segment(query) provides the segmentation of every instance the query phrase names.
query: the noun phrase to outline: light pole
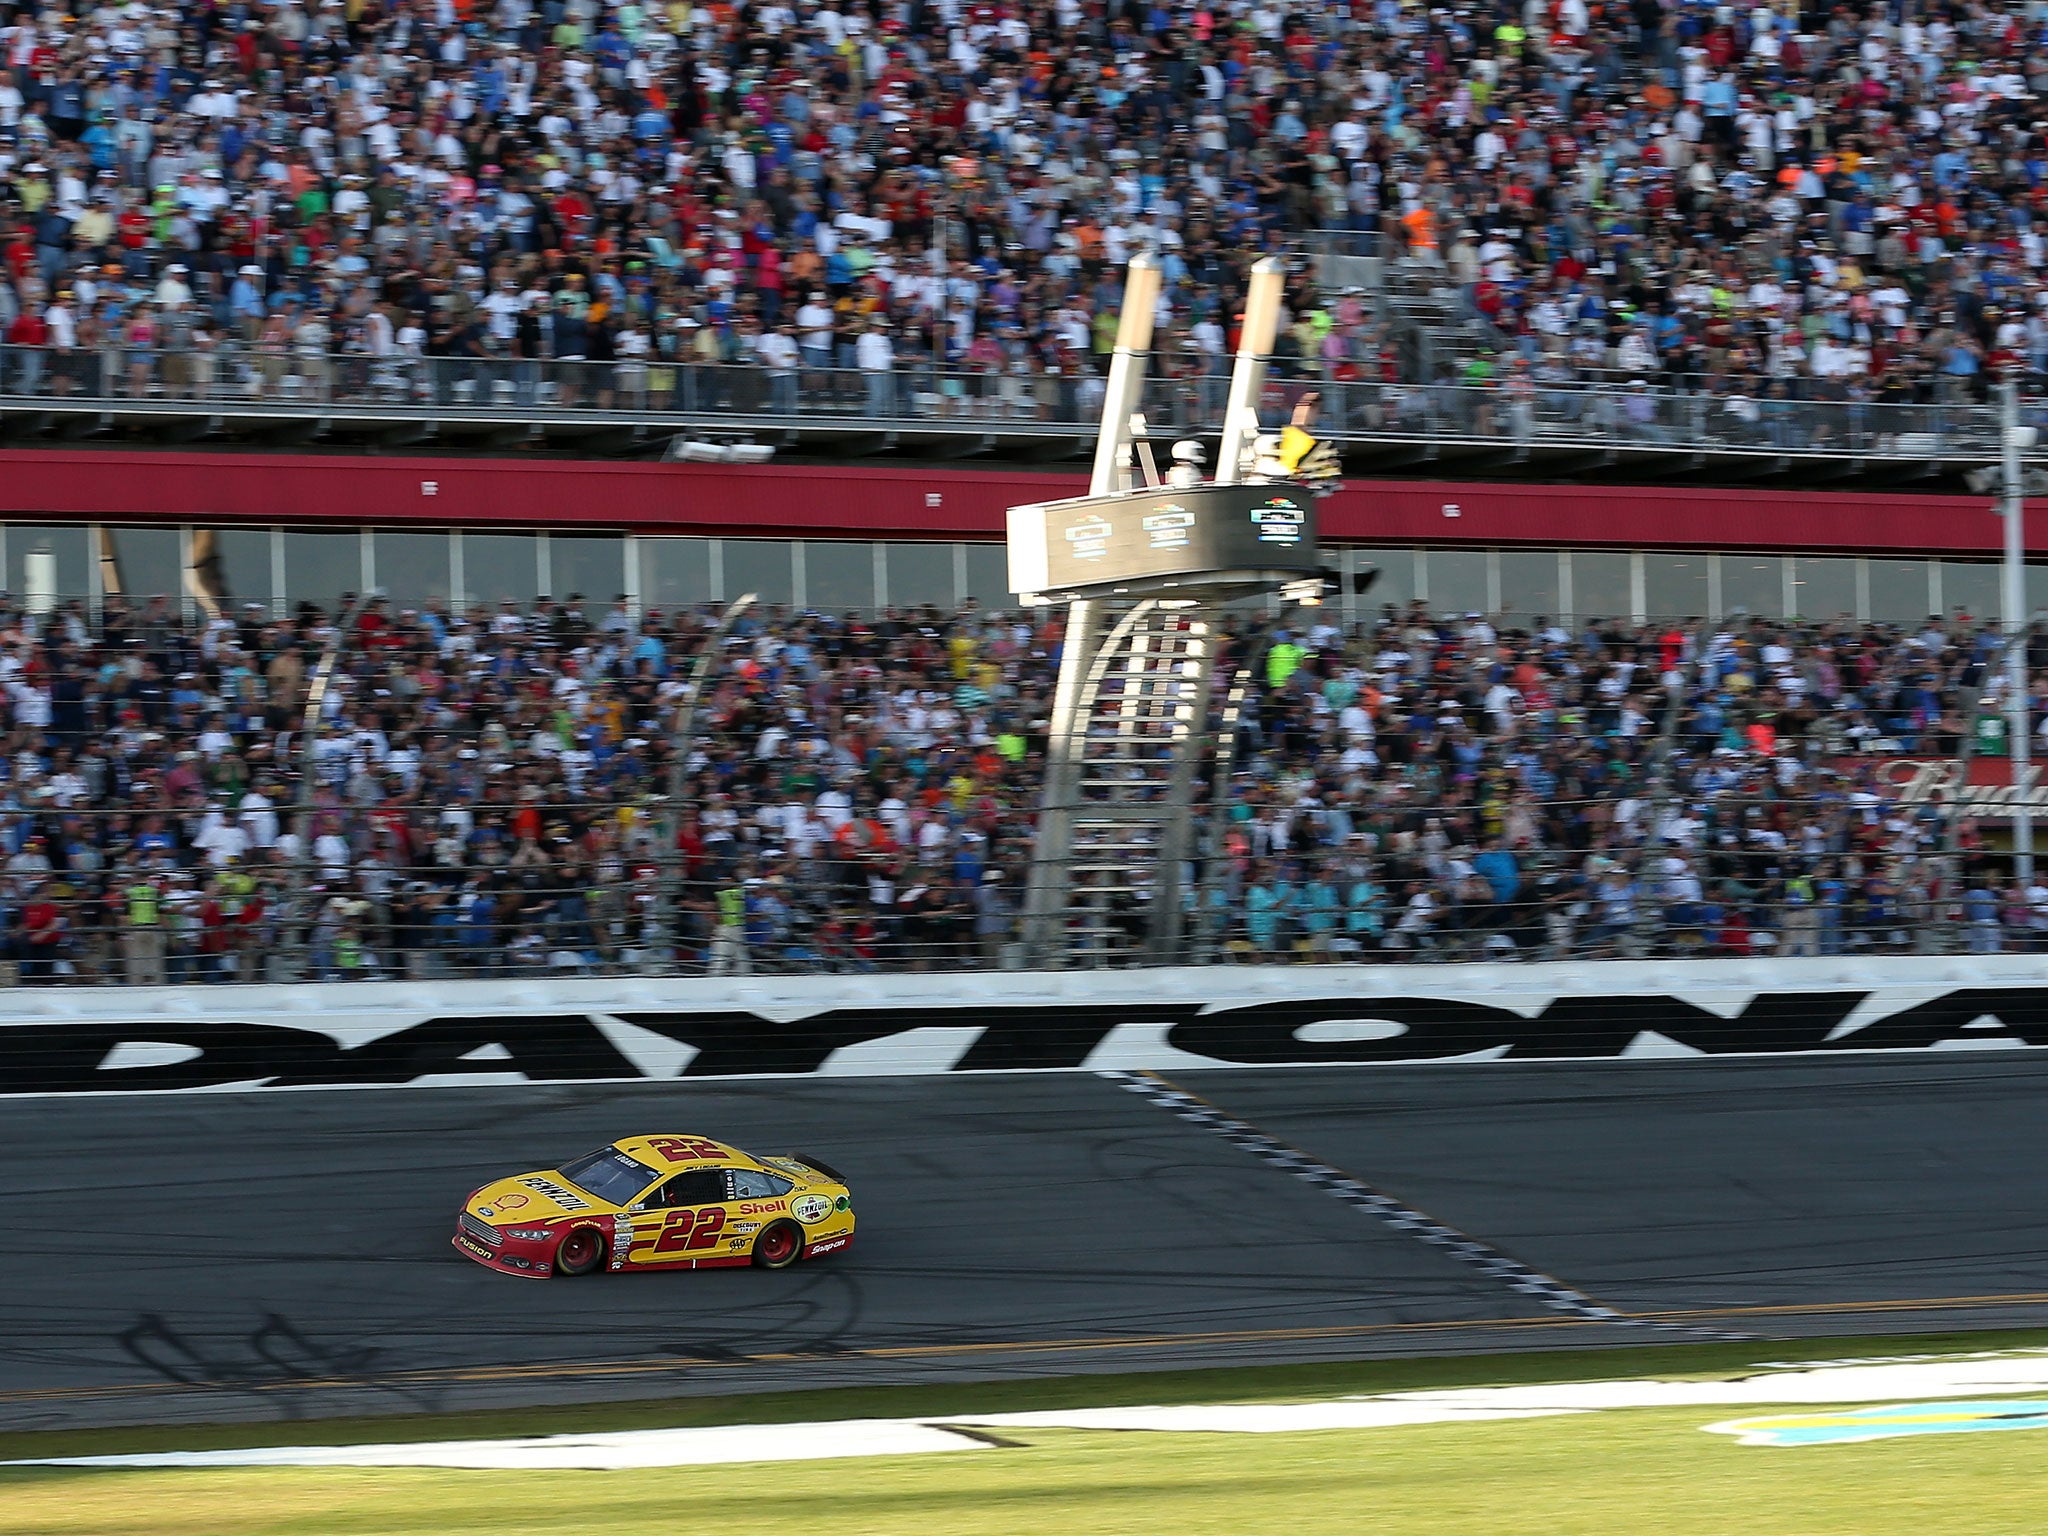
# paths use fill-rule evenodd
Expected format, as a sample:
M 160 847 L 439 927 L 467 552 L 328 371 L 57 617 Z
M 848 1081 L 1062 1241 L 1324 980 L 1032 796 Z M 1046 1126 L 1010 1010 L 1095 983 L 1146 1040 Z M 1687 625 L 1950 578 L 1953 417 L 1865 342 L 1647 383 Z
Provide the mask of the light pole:
M 2037 440 L 2037 431 L 2020 425 L 2018 385 L 2012 381 L 2001 384 L 2001 511 L 2003 518 L 2002 612 L 2005 650 L 2007 735 L 2016 879 L 2030 888 L 2033 875 L 2033 823 L 2030 799 L 2032 787 L 2028 647 L 2028 615 L 2025 586 L 2024 506 L 2026 487 L 2021 454 Z
M 299 837 L 290 870 L 294 897 L 306 922 L 306 933 L 310 936 L 313 924 L 310 902 L 315 843 L 317 746 L 327 698 L 347 647 L 350 628 L 368 598 L 368 593 L 360 597 L 350 593 L 341 607 L 335 628 L 310 676 L 294 750 L 298 760 L 299 776 L 294 802 Z
M 747 592 L 728 604 L 706 638 L 692 665 L 686 686 L 677 702 L 672 732 L 664 835 L 667 845 L 662 857 L 673 858 L 689 776 L 688 761 L 694 750 L 699 710 L 705 689 L 722 662 L 725 644 L 740 619 L 758 600 L 756 592 Z

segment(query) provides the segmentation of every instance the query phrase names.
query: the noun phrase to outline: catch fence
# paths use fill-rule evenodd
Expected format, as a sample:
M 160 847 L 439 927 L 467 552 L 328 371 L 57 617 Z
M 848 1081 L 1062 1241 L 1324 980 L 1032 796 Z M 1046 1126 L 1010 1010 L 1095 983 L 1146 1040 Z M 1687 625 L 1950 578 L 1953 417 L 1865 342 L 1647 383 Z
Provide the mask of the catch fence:
M 525 802 L 498 810 L 472 805 L 110 813 L 59 807 L 0 814 L 7 863 L 0 880 L 0 979 L 30 986 L 493 978 L 517 974 L 661 976 L 1014 970 L 1026 966 L 1019 913 L 1033 855 L 1027 814 L 1014 808 L 984 822 L 935 811 L 862 811 L 833 825 L 801 807 L 763 807 L 706 839 L 694 822 L 679 840 L 661 801 L 625 805 Z M 2048 949 L 2048 893 L 2013 881 L 2007 861 L 1933 807 L 1856 807 L 1844 796 L 1721 795 L 1699 819 L 1676 788 L 1663 812 L 1650 799 L 1419 803 L 1394 793 L 1339 807 L 1206 818 L 1196 857 L 1182 873 L 1193 961 L 1218 964 L 1429 964 L 1459 960 L 2012 952 Z M 1075 877 L 1073 923 L 1088 930 L 1065 963 L 1117 967 L 1142 964 L 1148 881 L 1099 903 Z

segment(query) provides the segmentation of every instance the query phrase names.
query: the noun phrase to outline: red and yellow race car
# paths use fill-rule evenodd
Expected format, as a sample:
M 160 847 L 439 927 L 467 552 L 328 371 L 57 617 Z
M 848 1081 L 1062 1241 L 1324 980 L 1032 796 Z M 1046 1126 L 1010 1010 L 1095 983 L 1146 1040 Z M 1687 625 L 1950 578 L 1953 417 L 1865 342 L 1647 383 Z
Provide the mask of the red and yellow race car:
M 855 1222 L 850 1191 L 840 1173 L 809 1154 L 759 1158 L 709 1138 L 690 1134 L 626 1137 L 554 1169 L 517 1175 L 480 1186 L 463 1204 L 452 1243 L 460 1252 L 493 1269 L 526 1277 L 577 1276 L 607 1268 L 613 1271 L 753 1265 L 775 1269 L 850 1247 Z

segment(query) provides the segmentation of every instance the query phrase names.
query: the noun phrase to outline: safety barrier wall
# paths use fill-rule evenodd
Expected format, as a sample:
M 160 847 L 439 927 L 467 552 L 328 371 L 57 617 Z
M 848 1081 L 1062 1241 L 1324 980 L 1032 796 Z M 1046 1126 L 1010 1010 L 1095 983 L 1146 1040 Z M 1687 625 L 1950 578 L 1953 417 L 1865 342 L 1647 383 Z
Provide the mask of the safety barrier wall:
M 1849 1053 L 2048 1045 L 2048 956 L 2015 955 L 1405 967 L 1241 968 L 1005 975 L 999 994 L 946 975 L 656 980 L 638 978 L 298 987 L 14 991 L 0 1001 L 0 1094 L 648 1080 L 743 1075 L 918 1076 L 980 1070 L 1195 1070 L 1239 1066 Z

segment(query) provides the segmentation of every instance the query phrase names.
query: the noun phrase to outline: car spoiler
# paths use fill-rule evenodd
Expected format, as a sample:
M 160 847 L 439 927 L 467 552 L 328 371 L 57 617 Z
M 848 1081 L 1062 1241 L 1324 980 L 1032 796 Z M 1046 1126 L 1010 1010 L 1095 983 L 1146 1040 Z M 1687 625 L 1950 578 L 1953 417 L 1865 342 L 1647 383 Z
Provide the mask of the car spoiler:
M 824 1161 L 812 1155 L 799 1152 L 789 1155 L 796 1161 L 824 1175 L 834 1182 L 843 1184 L 847 1182 L 843 1174 Z

